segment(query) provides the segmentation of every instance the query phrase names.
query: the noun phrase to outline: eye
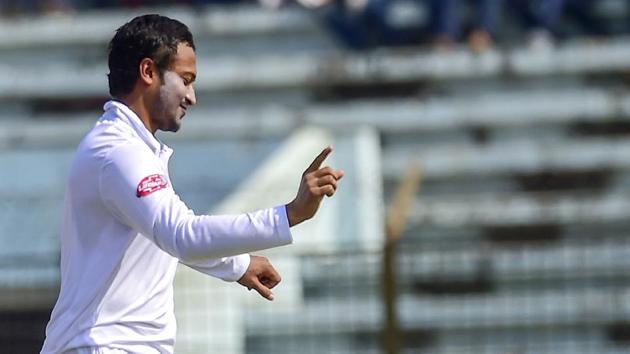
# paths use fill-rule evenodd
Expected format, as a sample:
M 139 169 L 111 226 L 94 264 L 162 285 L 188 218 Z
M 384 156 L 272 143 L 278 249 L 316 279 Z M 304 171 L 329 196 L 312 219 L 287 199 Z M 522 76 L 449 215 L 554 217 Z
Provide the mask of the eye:
M 179 74 L 183 84 L 188 87 L 189 86 L 190 86 L 195 82 L 196 76 L 194 73 L 184 72 L 183 72 Z

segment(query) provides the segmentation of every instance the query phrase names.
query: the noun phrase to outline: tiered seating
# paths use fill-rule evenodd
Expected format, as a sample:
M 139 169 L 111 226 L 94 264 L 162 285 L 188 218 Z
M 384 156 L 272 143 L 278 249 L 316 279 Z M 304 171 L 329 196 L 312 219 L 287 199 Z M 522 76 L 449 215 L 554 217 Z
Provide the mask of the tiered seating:
M 411 160 L 422 165 L 424 179 L 399 250 L 399 320 L 404 332 L 404 352 L 451 353 L 620 353 L 628 350 L 625 332 L 630 319 L 627 310 L 627 256 L 630 249 L 627 238 L 629 196 L 627 192 L 628 164 L 625 92 L 609 82 L 586 85 L 585 77 L 615 72 L 620 68 L 609 59 L 598 62 L 587 49 L 571 44 L 523 64 L 526 56 L 541 54 L 513 52 L 509 66 L 518 80 L 502 71 L 463 74 L 454 69 L 458 82 L 436 81 L 442 92 L 439 98 L 368 99 L 345 103 L 330 103 L 306 109 L 304 115 L 308 121 L 339 128 L 366 125 L 376 126 L 383 135 L 383 173 L 388 191 L 394 186 Z M 303 258 L 304 306 L 270 311 L 252 309 L 247 322 L 251 352 L 288 352 L 304 343 L 303 352 L 315 338 L 331 352 L 361 352 L 378 345 L 385 313 L 380 300 L 380 256 L 341 254 Z M 473 93 L 457 88 L 467 82 L 483 89 Z M 257 321 L 264 313 L 275 319 L 272 327 Z M 436 79 L 411 75 L 403 79 L 415 82 Z M 615 47 L 608 51 L 601 48 L 603 57 L 614 56 Z

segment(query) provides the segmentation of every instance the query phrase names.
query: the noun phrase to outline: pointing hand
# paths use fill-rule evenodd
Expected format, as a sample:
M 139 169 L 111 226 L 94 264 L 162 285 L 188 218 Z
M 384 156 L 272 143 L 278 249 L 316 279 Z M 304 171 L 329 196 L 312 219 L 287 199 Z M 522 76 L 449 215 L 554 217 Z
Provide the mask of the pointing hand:
M 320 167 L 323 162 L 332 151 L 330 146 L 323 150 L 303 173 L 300 185 L 295 199 L 286 205 L 287 215 L 291 227 L 311 218 L 315 215 L 324 196 L 332 197 L 337 189 L 337 183 L 344 175 L 343 170 L 335 170 L 328 166 L 321 168 Z

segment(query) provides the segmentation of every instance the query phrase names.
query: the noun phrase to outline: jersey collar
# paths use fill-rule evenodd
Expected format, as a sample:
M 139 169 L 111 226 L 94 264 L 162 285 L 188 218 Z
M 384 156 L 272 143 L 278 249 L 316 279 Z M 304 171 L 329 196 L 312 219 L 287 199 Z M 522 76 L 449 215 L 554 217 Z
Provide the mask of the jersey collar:
M 157 139 L 145 126 L 135 112 L 132 111 L 128 106 L 121 102 L 116 100 L 109 100 L 104 105 L 104 109 L 106 113 L 110 112 L 130 126 L 135 132 L 151 149 L 157 156 L 164 152 L 170 152 L 172 151 L 168 146 Z

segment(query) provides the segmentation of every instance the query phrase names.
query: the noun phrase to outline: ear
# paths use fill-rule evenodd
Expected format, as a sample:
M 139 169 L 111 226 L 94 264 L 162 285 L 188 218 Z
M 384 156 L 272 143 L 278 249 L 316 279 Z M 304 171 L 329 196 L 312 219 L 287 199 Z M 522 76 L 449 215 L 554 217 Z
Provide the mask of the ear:
M 145 58 L 140 61 L 139 67 L 139 80 L 147 85 L 152 85 L 156 80 L 158 75 L 157 68 L 155 64 L 151 58 Z

